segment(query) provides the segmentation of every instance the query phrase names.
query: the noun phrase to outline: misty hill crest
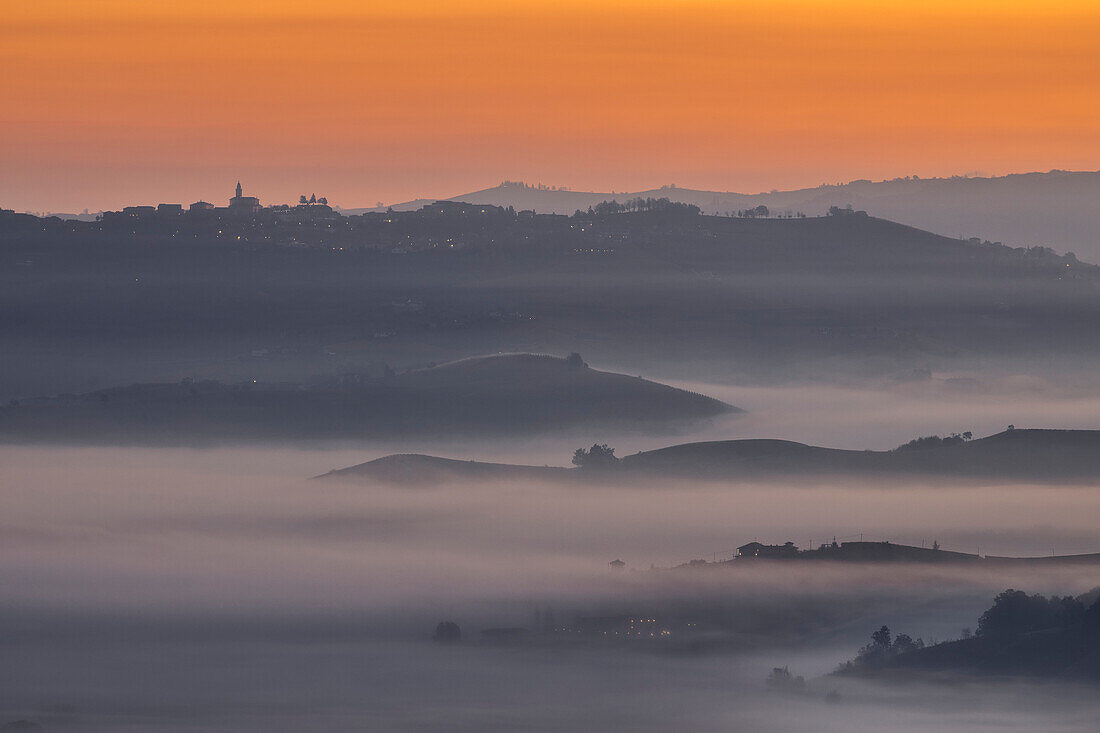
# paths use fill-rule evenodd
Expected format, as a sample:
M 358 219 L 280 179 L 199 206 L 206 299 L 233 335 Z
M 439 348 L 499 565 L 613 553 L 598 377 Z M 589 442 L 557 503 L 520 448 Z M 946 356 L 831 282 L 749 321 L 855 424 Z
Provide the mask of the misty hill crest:
M 779 440 L 737 440 L 685 444 L 624 457 L 623 468 L 672 475 L 733 478 L 739 475 L 838 474 L 915 474 L 984 478 L 1093 479 L 1100 473 L 1100 430 L 1013 429 L 967 442 L 917 450 L 862 451 L 826 448 Z
M 160 443 L 218 440 L 330 440 L 447 434 L 454 429 L 479 434 L 530 433 L 573 428 L 663 429 L 740 411 L 712 398 L 643 379 L 589 368 L 577 354 L 564 358 L 527 354 L 510 354 L 466 359 L 381 377 L 348 374 L 311 384 L 251 382 L 231 385 L 212 381 L 132 385 L 83 394 L 18 401 L 0 408 L 0 439 L 6 442 L 67 441 L 102 443 L 146 443 L 153 434 Z
M 1014 429 L 971 441 L 916 450 L 862 451 L 829 448 L 776 439 L 746 439 L 686 443 L 625 456 L 613 466 L 596 471 L 455 461 L 427 456 L 388 457 L 329 473 L 349 477 L 411 483 L 446 479 L 458 481 L 479 478 L 491 472 L 500 477 L 532 478 L 607 481 L 668 477 L 681 479 L 724 480 L 755 478 L 813 476 L 863 476 L 871 478 L 917 476 L 971 479 L 1079 481 L 1091 484 L 1100 476 L 1100 430 Z
M 392 454 L 357 465 L 331 471 L 315 478 L 354 479 L 358 478 L 378 480 L 398 484 L 406 483 L 415 484 L 449 480 L 460 474 L 463 478 L 482 481 L 504 481 L 530 479 L 543 479 L 548 477 L 563 478 L 571 469 L 552 467 L 543 467 L 460 460 L 420 454 Z

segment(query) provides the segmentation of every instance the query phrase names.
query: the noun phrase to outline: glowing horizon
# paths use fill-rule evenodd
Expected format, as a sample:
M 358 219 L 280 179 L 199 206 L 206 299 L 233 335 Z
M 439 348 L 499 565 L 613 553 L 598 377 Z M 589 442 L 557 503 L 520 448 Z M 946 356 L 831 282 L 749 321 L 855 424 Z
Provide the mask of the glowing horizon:
M 1050 9 L 1032 3 L 938 2 L 883 9 L 870 2 L 669 0 L 637 4 L 527 1 L 328 3 L 321 7 L 297 1 L 169 4 L 116 1 L 59 0 L 9 8 L 0 35 L 4 66 L 0 145 L 7 174 L 0 179 L 0 207 L 60 211 L 119 208 L 122 204 L 209 199 L 240 180 L 265 202 L 292 201 L 312 191 L 348 208 L 453 195 L 516 179 L 594 191 L 648 190 L 669 183 L 691 188 L 752 193 L 861 179 L 1100 169 L 1100 7 L 1081 1 Z

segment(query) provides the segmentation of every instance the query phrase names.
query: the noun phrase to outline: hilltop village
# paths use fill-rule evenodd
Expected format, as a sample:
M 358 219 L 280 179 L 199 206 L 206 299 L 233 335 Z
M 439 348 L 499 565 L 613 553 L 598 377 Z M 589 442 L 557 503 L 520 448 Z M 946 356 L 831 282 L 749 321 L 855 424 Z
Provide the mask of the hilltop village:
M 121 237 L 151 242 L 194 239 L 242 245 L 265 245 L 404 254 L 437 250 L 450 251 L 514 244 L 546 244 L 546 235 L 553 233 L 555 244 L 568 235 L 567 253 L 590 255 L 613 254 L 613 237 L 599 236 L 583 223 L 572 221 L 579 217 L 589 220 L 630 212 L 652 213 L 662 221 L 698 217 L 699 207 L 659 198 L 636 199 L 625 204 L 607 202 L 569 216 L 481 204 L 472 204 L 442 200 L 427 203 L 416 211 L 377 210 L 346 214 L 333 207 L 325 196 L 301 195 L 297 204 L 262 205 L 258 197 L 246 195 L 239 181 L 232 196 L 224 207 L 200 199 L 186 206 L 176 203 L 125 206 L 120 210 L 68 218 L 19 214 L 9 209 L 0 209 L 0 231 L 22 234 L 65 235 L 69 238 L 116 241 Z M 751 218 L 767 215 L 753 211 Z
M 323 196 L 301 194 L 297 204 L 262 205 L 258 197 L 247 195 L 240 181 L 224 207 L 200 199 L 190 204 L 133 205 L 96 214 L 35 216 L 0 207 L 0 239 L 49 244 L 124 246 L 128 243 L 165 246 L 175 243 L 227 244 L 250 249 L 273 247 L 393 255 L 434 252 L 514 253 L 604 259 L 623 251 L 646 252 L 680 261 L 689 250 L 711 251 L 716 240 L 731 237 L 736 240 L 740 268 L 754 268 L 766 264 L 817 261 L 831 268 L 853 257 L 867 266 L 882 253 L 881 246 L 873 253 L 851 241 L 853 231 L 880 231 L 879 235 L 911 237 L 917 231 L 875 219 L 864 211 L 832 206 L 817 216 L 769 210 L 766 205 L 716 216 L 704 216 L 699 206 L 668 199 L 637 197 L 624 202 L 606 201 L 571 213 L 538 213 L 534 210 L 445 200 L 427 201 L 418 209 L 339 210 Z M 1046 247 L 1015 248 L 979 239 L 952 240 L 926 235 L 935 241 L 966 244 L 958 252 L 967 262 L 1001 260 L 1033 271 L 1046 268 L 1061 278 L 1083 276 L 1082 266 L 1071 253 L 1061 255 Z M 685 259 L 683 265 L 700 278 L 715 278 L 714 263 L 690 263 Z M 819 247 L 807 250 L 798 238 L 812 232 Z M 823 243 L 841 232 L 841 253 Z M 791 235 L 800 241 L 785 242 Z
M 848 210 L 804 218 L 705 216 L 693 205 L 642 197 L 563 215 L 447 201 L 428 202 L 416 211 L 340 211 L 322 195 L 301 195 L 297 204 L 266 205 L 243 184 L 218 206 L 205 202 L 128 207 L 88 221 L 0 211 L 0 264 L 8 297 L 25 305 L 8 313 L 2 402 L 44 395 L 81 394 L 127 384 L 219 381 L 224 384 L 301 382 L 315 375 L 385 374 L 482 354 L 584 352 L 599 362 L 627 367 L 632 374 L 664 372 L 680 353 L 699 353 L 691 377 L 706 380 L 844 379 L 853 367 L 877 378 L 928 381 L 936 373 L 970 369 L 975 346 L 994 354 L 1016 348 L 1023 328 L 1042 333 L 1052 365 L 1058 353 L 1094 354 L 1097 267 L 1040 247 L 1022 248 L 947 238 Z M 965 303 L 945 329 L 939 307 L 924 306 L 914 292 L 957 298 Z M 58 357 L 43 371 L 38 343 L 47 328 Z M 823 289 L 801 289 L 809 274 L 823 282 Z M 915 289 L 879 287 L 895 280 Z M 89 337 L 105 348 L 87 349 Z M 1007 327 L 988 329 L 993 318 Z M 794 303 L 784 292 L 801 293 Z

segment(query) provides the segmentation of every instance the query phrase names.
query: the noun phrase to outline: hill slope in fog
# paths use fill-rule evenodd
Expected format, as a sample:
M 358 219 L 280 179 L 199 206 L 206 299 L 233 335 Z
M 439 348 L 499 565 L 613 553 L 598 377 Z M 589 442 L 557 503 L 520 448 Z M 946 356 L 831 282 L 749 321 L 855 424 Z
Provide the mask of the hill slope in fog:
M 863 451 L 834 449 L 781 440 L 753 439 L 688 443 L 626 456 L 615 465 L 597 470 L 546 468 L 445 460 L 429 456 L 406 455 L 384 458 L 330 474 L 345 477 L 405 482 L 477 479 L 491 476 L 503 479 L 542 478 L 547 480 L 602 481 L 626 481 L 667 478 L 713 480 L 735 480 L 741 478 L 786 478 L 802 476 L 844 476 L 878 478 L 914 476 L 968 478 L 976 479 L 1096 482 L 1100 476 L 1100 431 L 1080 430 L 1014 429 L 976 440 L 927 448 Z
M 579 473 L 570 469 L 558 467 L 517 465 L 474 461 L 466 461 L 419 454 L 393 454 L 360 464 L 341 469 L 336 469 L 317 477 L 344 480 L 371 480 L 397 484 L 429 484 L 460 479 L 464 480 L 485 481 L 559 480 L 576 479 Z
M 841 665 L 836 675 L 912 677 L 949 674 L 988 675 L 1100 681 L 1100 607 L 1094 590 L 1080 596 L 1043 596 L 1010 588 L 997 595 L 992 606 L 978 618 L 976 635 L 926 646 L 902 634 L 891 644 L 888 627 L 884 626 L 854 659 Z
M 684 444 L 627 456 L 621 461 L 624 470 L 664 475 L 718 478 L 732 478 L 742 475 L 847 474 L 919 474 L 966 477 L 1035 479 L 1074 478 L 1095 478 L 1100 476 L 1100 431 L 1019 429 L 1006 431 L 984 438 L 952 445 L 887 451 L 859 451 L 826 448 L 779 440 L 735 440 Z
M 567 428 L 642 429 L 658 430 L 740 411 L 717 400 L 647 380 L 591 369 L 576 354 L 568 359 L 523 354 L 467 359 L 433 367 L 375 378 L 353 373 L 312 385 L 256 383 L 228 385 L 213 382 L 133 385 L 84 394 L 16 401 L 0 409 L 0 439 L 8 442 L 69 441 L 101 443 L 155 443 L 257 440 L 261 439 L 322 440 L 444 435 L 456 431 L 488 435 L 537 433 Z

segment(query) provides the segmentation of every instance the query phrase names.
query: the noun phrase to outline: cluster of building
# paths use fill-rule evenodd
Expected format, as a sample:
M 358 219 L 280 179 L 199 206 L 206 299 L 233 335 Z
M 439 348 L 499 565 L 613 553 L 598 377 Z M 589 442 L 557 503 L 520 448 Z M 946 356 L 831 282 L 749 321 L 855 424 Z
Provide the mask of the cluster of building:
M 314 197 L 307 201 L 302 196 L 302 202 L 295 206 L 283 204 L 266 207 L 262 206 L 258 197 L 244 195 L 242 184 L 238 181 L 235 190 L 235 195 L 228 200 L 227 206 L 221 207 L 202 200 L 190 204 L 187 208 L 188 214 L 205 214 L 249 217 L 266 212 L 274 214 L 276 218 L 303 219 L 331 218 L 337 215 L 324 198 L 318 200 Z M 123 208 L 121 212 L 104 212 L 104 219 L 117 217 L 138 219 L 157 216 L 161 217 L 182 215 L 184 210 L 183 204 L 162 203 L 155 206 L 128 206 Z

